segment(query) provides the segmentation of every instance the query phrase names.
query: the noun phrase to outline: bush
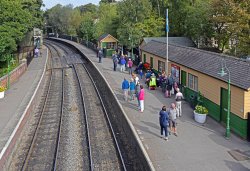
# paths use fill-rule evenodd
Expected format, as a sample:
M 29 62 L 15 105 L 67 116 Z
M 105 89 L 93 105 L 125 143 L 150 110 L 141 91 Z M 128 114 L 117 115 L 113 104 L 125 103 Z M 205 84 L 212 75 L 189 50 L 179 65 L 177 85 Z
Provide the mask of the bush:
M 208 114 L 208 112 L 207 108 L 201 105 L 196 105 L 195 110 L 196 113 L 203 114 Z

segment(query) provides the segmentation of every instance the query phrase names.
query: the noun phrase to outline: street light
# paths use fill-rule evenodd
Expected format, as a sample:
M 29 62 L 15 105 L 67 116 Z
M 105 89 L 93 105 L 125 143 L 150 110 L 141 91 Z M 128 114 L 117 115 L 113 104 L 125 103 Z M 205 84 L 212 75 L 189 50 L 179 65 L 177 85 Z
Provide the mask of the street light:
M 231 97 L 230 93 L 231 95 L 230 90 L 230 72 L 225 63 L 225 69 L 227 70 L 228 74 L 229 78 L 228 76 L 228 97 L 227 101 L 228 99 L 227 113 L 226 128 L 226 132 L 225 136 L 227 140 L 228 139 L 230 138 L 230 103 Z M 222 77 L 226 75 L 227 75 L 227 74 L 224 70 L 224 67 L 222 66 L 221 70 L 218 74 Z

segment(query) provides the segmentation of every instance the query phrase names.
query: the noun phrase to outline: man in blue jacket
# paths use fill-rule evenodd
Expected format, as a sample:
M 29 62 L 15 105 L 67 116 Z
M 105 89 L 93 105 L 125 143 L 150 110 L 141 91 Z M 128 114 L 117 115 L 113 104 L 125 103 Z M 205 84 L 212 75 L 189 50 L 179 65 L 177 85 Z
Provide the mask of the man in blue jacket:
M 126 79 L 125 77 L 124 80 L 122 83 L 122 88 L 124 95 L 124 100 L 127 101 L 128 99 L 128 93 L 129 87 L 129 83 Z
M 162 138 L 163 138 L 166 140 L 168 141 L 168 132 L 167 128 L 169 123 L 169 114 L 166 110 L 166 106 L 163 106 L 161 111 L 159 113 L 159 119 L 161 130 L 161 134 Z M 163 134 L 164 131 L 165 133 L 165 139 L 163 135 Z

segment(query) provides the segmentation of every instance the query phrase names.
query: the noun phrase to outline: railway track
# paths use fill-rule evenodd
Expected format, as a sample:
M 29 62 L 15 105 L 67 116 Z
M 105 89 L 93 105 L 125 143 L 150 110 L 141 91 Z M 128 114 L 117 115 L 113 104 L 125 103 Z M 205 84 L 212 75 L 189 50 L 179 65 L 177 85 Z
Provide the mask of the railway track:
M 61 118 L 63 111 L 63 81 L 64 73 L 62 69 L 57 69 L 55 70 L 51 70 L 51 77 L 44 105 L 39 120 L 38 124 L 36 128 L 35 133 L 32 139 L 32 142 L 30 146 L 22 168 L 22 170 L 53 170 L 55 163 L 55 159 L 57 154 L 58 140 L 60 134 L 60 130 Z
M 52 45 L 50 42 L 45 42 L 50 49 L 52 56 L 52 66 L 48 71 L 51 75 L 41 112 L 27 154 L 22 165 L 21 170 L 88 170 L 126 170 L 122 154 L 121 153 L 113 130 L 104 106 L 94 82 L 90 75 L 84 66 L 84 62 L 76 54 L 71 60 L 69 54 L 73 54 L 70 50 L 66 48 L 62 50 L 63 46 Z
M 126 170 L 125 163 L 124 165 L 123 157 L 121 153 L 111 124 L 106 111 L 105 107 L 102 102 L 97 88 L 92 78 L 88 72 L 84 64 L 76 64 L 72 66 L 75 69 L 81 90 L 82 90 L 84 111 L 85 118 L 87 125 L 88 141 L 90 166 L 91 170 Z

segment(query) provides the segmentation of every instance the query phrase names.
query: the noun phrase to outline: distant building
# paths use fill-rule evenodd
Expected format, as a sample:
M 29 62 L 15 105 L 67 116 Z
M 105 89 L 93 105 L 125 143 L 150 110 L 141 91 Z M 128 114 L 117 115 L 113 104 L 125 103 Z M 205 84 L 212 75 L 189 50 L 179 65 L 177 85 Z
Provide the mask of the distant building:
M 112 56 L 112 54 L 117 48 L 118 40 L 111 35 L 109 34 L 104 34 L 100 36 L 98 40 L 98 48 L 105 49 L 107 50 L 107 56 Z

